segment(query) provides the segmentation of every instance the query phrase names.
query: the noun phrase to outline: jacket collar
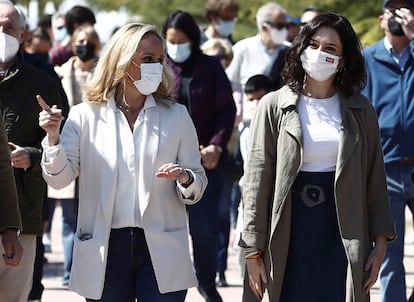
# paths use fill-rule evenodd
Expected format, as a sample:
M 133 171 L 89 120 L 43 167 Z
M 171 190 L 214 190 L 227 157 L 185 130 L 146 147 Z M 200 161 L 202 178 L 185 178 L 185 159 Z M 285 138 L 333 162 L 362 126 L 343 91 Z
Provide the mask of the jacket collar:
M 280 101 L 280 107 L 282 111 L 287 109 L 289 107 L 293 105 L 296 109 L 299 98 L 299 95 L 291 90 L 288 86 L 285 86 L 281 88 L 281 92 L 283 93 L 283 97 Z M 344 108 L 355 109 L 361 109 L 365 108 L 365 104 L 364 106 L 362 99 L 362 96 L 359 97 L 355 94 L 349 97 L 346 96 L 341 93 L 339 93 L 339 97 L 341 104 Z

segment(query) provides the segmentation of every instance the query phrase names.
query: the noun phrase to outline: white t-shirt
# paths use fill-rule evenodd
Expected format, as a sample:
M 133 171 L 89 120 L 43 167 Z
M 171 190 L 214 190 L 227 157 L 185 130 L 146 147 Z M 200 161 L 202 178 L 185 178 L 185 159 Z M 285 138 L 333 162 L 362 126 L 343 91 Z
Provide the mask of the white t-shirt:
M 303 161 L 301 171 L 316 172 L 320 172 L 335 171 L 338 153 L 339 137 L 341 122 L 340 103 L 338 95 L 336 93 L 334 96 L 324 99 L 317 99 L 301 95 L 299 100 L 298 107 L 303 134 L 304 143 L 303 148 Z

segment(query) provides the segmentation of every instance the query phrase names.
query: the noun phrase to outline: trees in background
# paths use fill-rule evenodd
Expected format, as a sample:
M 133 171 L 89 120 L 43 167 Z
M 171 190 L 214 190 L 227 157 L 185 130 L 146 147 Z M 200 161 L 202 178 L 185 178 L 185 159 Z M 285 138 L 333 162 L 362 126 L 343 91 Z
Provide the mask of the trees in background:
M 278 0 L 277 2 L 286 8 L 290 16 L 300 16 L 304 7 L 311 5 L 317 5 L 327 10 L 342 14 L 350 20 L 364 45 L 368 45 L 375 42 L 383 36 L 383 34 L 379 27 L 378 17 L 381 12 L 382 5 L 382 1 L 374 0 L 308 0 Z M 193 15 L 200 25 L 205 24 L 204 7 L 206 0 L 87 0 L 95 11 L 101 10 L 117 10 L 121 7 L 125 7 L 128 12 L 132 15 L 140 14 L 143 22 L 155 24 L 161 26 L 165 18 L 172 10 L 179 9 L 187 11 Z M 238 40 L 256 33 L 255 14 L 258 8 L 269 0 L 238 0 L 240 7 L 239 17 L 236 26 L 234 34 L 234 38 Z M 16 0 L 27 6 L 29 0 Z M 47 0 L 39 0 L 41 9 Z M 57 8 L 62 0 L 53 0 Z

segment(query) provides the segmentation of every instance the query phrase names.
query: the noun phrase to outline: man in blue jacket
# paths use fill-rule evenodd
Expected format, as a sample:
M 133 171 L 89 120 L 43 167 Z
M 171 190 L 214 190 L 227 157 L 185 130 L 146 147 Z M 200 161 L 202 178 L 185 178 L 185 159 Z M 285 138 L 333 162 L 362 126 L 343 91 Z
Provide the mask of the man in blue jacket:
M 414 210 L 414 187 L 411 176 L 414 166 L 414 142 L 413 138 L 414 130 L 414 19 L 413 14 L 414 0 L 385 0 L 383 6 L 383 12 L 379 19 L 381 28 L 385 31 L 385 38 L 364 50 L 366 60 L 368 77 L 367 85 L 363 92 L 372 102 L 377 111 L 383 148 L 391 211 L 395 222 L 398 238 L 389 244 L 380 273 L 380 288 L 381 302 L 407 302 L 406 293 L 405 273 L 403 261 L 404 251 L 405 213 L 406 206 Z M 413 293 L 408 301 L 414 301 Z

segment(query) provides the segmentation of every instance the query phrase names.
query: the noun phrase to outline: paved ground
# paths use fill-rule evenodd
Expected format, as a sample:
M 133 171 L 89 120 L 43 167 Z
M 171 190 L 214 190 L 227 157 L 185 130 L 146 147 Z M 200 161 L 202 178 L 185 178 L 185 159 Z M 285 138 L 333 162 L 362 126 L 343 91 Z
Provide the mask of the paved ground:
M 61 285 L 62 267 L 62 263 L 63 259 L 60 234 L 61 226 L 61 207 L 56 207 L 52 229 L 52 252 L 45 255 L 49 262 L 45 266 L 44 278 L 43 282 L 45 289 L 42 299 L 43 302 L 76 302 L 85 301 L 82 297 L 70 291 Z M 230 286 L 225 288 L 218 288 L 223 298 L 224 302 L 241 302 L 242 282 L 239 276 L 239 272 L 236 260 L 236 254 L 232 251 L 230 251 L 228 263 L 228 270 L 226 273 L 227 280 Z M 406 254 L 405 261 L 407 272 L 407 286 L 410 292 L 414 285 L 414 233 L 411 219 L 407 214 Z M 195 288 L 191 288 L 187 295 L 186 302 L 205 302 Z M 371 302 L 379 302 L 378 291 L 378 284 L 371 290 Z

